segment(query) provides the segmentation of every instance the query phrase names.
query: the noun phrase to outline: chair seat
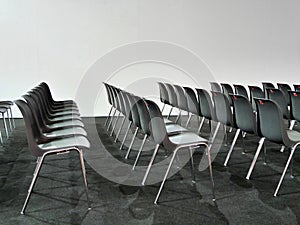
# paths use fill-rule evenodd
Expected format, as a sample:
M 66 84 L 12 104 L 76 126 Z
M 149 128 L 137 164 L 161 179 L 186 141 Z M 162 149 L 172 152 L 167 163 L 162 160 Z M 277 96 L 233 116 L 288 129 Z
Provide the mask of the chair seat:
M 45 136 L 49 138 L 65 136 L 74 136 L 78 135 L 87 136 L 87 134 L 85 130 L 83 128 L 79 127 L 72 127 L 74 128 L 69 128 L 53 131 L 48 133 L 44 133 Z
M 166 118 L 164 118 L 164 123 L 167 124 L 171 124 L 175 122 Z
M 166 130 L 168 134 L 176 132 L 184 132 L 188 131 L 187 129 L 180 126 L 181 125 L 173 124 L 167 124 L 166 126 Z
M 46 151 L 62 149 L 67 148 L 76 147 L 74 146 L 81 148 L 89 148 L 90 146 L 90 144 L 86 137 L 80 136 L 74 136 L 76 137 L 71 137 L 53 141 L 46 143 L 38 145 L 41 149 Z
M 186 132 L 188 133 L 184 133 L 173 136 L 170 136 L 169 139 L 172 143 L 180 145 L 191 144 L 196 143 L 194 144 L 201 142 L 207 143 L 208 141 L 208 140 L 199 136 L 194 133 L 190 132 Z
M 63 127 L 73 127 L 75 126 L 84 127 L 84 124 L 79 120 L 74 120 L 70 121 L 59 122 L 52 124 L 51 124 L 47 126 L 51 129 Z
M 50 120 L 54 122 L 58 121 L 71 120 L 80 120 L 81 122 L 81 117 L 77 115 L 73 115 L 69 114 L 70 115 L 63 115 L 56 117 Z
M 62 111 L 54 113 L 53 116 L 60 116 L 71 115 L 75 115 L 80 116 L 80 114 L 78 110 L 64 110 L 66 111 Z
M 287 130 L 287 134 L 290 140 L 294 142 L 299 142 L 300 140 L 300 133 L 298 131 L 292 130 Z

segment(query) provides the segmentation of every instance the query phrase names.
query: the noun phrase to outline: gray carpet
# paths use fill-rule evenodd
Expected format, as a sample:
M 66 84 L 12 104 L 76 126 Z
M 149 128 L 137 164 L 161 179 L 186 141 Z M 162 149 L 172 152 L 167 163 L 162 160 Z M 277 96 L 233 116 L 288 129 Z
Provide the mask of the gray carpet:
M 50 157 L 46 159 L 35 187 L 25 215 L 20 215 L 20 211 L 24 202 L 34 169 L 35 159 L 30 155 L 27 145 L 24 125 L 21 119 L 16 120 L 17 126 L 12 135 L 0 149 L 0 224 L 75 224 L 84 224 L 88 225 L 97 224 L 298 224 L 300 220 L 300 182 L 298 178 L 300 173 L 299 156 L 295 155 L 294 168 L 295 178 L 286 177 L 280 190 L 278 198 L 272 196 L 289 153 L 287 149 L 283 154 L 279 152 L 280 146 L 267 142 L 268 158 L 269 163 L 265 166 L 261 155 L 249 182 L 245 178 L 246 174 L 256 149 L 258 138 L 248 134 L 245 140 L 247 154 L 242 154 L 241 142 L 239 140 L 227 168 L 223 166 L 228 146 L 224 145 L 214 160 L 213 165 L 216 195 L 216 202 L 211 201 L 211 184 L 208 170 L 196 171 L 196 184 L 191 183 L 190 163 L 185 164 L 183 169 L 167 180 L 158 205 L 152 204 L 159 187 L 160 183 L 143 186 L 134 186 L 126 185 L 126 179 L 133 179 L 125 174 L 124 169 L 113 166 L 98 158 L 105 152 L 109 152 L 110 156 L 122 163 L 129 166 L 133 164 L 137 152 L 133 151 L 128 160 L 123 159 L 127 149 L 119 151 L 120 142 L 114 143 L 114 136 L 110 137 L 103 127 L 104 118 L 90 119 L 86 118 L 85 123 L 92 146 L 90 152 L 85 152 L 89 194 L 92 204 L 92 211 L 87 211 L 87 202 L 77 153 L 73 153 Z M 149 162 L 154 144 L 147 141 L 148 151 L 142 154 L 137 171 Z M 106 178 L 98 170 L 102 168 L 117 177 L 121 174 L 124 179 L 120 182 L 114 182 Z M 194 154 L 196 165 L 204 154 L 201 149 Z M 166 152 L 161 150 L 156 160 L 157 163 L 165 158 Z M 209 135 L 208 125 L 205 124 L 203 135 Z M 141 139 L 137 139 L 133 149 L 138 149 Z M 94 139 L 100 140 L 100 145 L 94 146 Z M 230 133 L 228 139 L 230 143 L 234 133 Z M 131 131 L 126 146 L 128 146 L 132 133 Z M 97 132 L 92 128 L 96 122 Z M 124 135 L 125 127 L 122 132 L 120 138 Z

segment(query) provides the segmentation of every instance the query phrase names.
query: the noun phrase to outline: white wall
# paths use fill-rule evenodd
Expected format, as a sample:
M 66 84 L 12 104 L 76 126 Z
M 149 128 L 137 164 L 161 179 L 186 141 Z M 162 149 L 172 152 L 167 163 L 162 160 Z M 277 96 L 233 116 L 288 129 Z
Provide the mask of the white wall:
M 75 98 L 77 91 L 82 79 L 96 61 L 116 47 L 143 40 L 156 40 L 173 43 L 190 50 L 199 56 L 212 72 L 215 80 L 232 83 L 251 84 L 257 84 L 261 81 L 300 83 L 300 2 L 295 0 L 254 0 L 250 1 L 240 0 L 219 1 L 215 0 L 96 0 L 0 0 L 0 74 L 1 78 L 0 87 L 0 99 L 16 99 L 41 81 L 48 81 L 56 98 Z M 138 63 L 120 70 L 110 82 L 127 88 L 135 80 L 144 79 L 148 76 L 161 78 L 189 85 L 194 85 L 181 70 L 166 65 L 154 63 Z M 100 115 L 106 114 L 108 110 L 104 93 L 100 82 L 106 80 L 111 75 L 105 74 L 100 74 L 95 82 L 99 83 L 98 101 L 90 103 L 95 105 L 94 115 Z M 143 93 L 144 87 L 134 88 L 135 92 Z M 82 109 L 84 117 L 91 114 Z M 153 89 L 153 95 L 158 95 L 157 89 Z M 85 105 L 80 103 L 81 108 Z

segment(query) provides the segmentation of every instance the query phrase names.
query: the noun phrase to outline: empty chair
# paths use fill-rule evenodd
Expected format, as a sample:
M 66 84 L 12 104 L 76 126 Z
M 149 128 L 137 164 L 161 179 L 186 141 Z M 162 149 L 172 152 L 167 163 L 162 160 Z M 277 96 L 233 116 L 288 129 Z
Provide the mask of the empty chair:
M 264 98 L 265 96 L 265 95 L 261 88 L 257 86 L 252 86 L 248 85 L 250 96 L 250 101 L 254 110 L 256 111 L 256 106 L 254 100 L 254 98 Z
M 169 99 L 168 92 L 166 89 L 165 85 L 161 82 L 158 82 L 159 90 L 160 97 L 160 101 L 163 103 L 163 107 L 161 111 L 163 112 L 164 109 L 166 104 L 169 105 L 170 105 Z
M 182 86 L 177 85 L 173 85 L 175 93 L 177 97 L 177 104 L 176 108 L 180 109 L 177 117 L 175 121 L 177 123 L 180 117 L 181 117 L 182 111 L 184 111 L 188 112 L 188 105 L 185 91 Z
M 288 108 L 288 104 L 286 98 L 281 90 L 274 88 L 267 88 L 266 90 L 267 98 L 271 100 L 272 100 L 278 104 L 282 112 L 284 118 L 288 120 L 290 118 L 290 114 Z
M 272 84 L 274 83 L 266 82 L 262 82 L 263 89 L 264 93 L 266 93 L 266 89 L 269 88 L 274 88 L 276 87 Z M 265 96 L 266 98 L 266 95 Z
M 216 117 L 214 108 L 210 94 L 204 89 L 200 89 L 196 88 L 196 90 L 198 97 L 200 112 L 202 119 L 199 126 L 197 133 L 199 134 L 204 123 L 205 119 L 209 120 L 210 126 L 211 128 L 211 121 L 216 121 Z
M 13 103 L 12 101 L 7 100 L 5 101 L 0 101 L 0 107 L 3 107 L 7 109 L 8 111 L 7 113 L 8 119 L 10 126 L 10 130 L 12 131 L 14 127 L 15 129 L 15 123 L 14 118 L 12 113 L 12 109 Z
M 256 119 L 256 117 L 251 104 L 248 100 L 247 98 L 242 95 L 231 95 L 232 100 L 233 104 L 233 113 L 234 119 L 237 129 L 232 143 L 223 166 L 227 166 L 229 160 L 233 150 L 236 142 L 239 135 L 242 134 L 240 131 L 241 131 L 252 134 L 257 134 Z M 243 139 L 242 135 L 241 135 L 242 141 Z
M 292 90 L 290 86 L 288 84 L 284 83 L 277 83 L 278 89 L 281 90 L 285 97 L 288 104 L 289 105 L 290 105 L 290 101 L 289 92 L 290 91 Z
M 79 155 L 82 172 L 86 193 L 88 204 L 88 209 L 90 209 L 90 204 L 88 196 L 88 188 L 86 179 L 86 175 L 83 156 L 82 150 L 90 147 L 89 141 L 83 136 L 77 136 L 41 143 L 37 144 L 36 139 L 37 141 L 39 131 L 33 116 L 32 115 L 29 106 L 22 100 L 14 101 L 19 108 L 23 116 L 25 122 L 26 132 L 28 142 L 28 146 L 30 151 L 33 156 L 37 157 L 37 164 L 34 172 L 32 181 L 28 190 L 28 193 L 22 209 L 20 214 L 24 214 L 29 200 L 33 189 L 42 166 L 46 156 L 54 154 L 59 155 L 63 153 L 67 153 L 71 151 L 77 151 Z
M 188 125 L 193 115 L 196 115 L 197 117 L 198 123 L 199 121 L 199 117 L 201 116 L 200 112 L 199 103 L 197 99 L 196 95 L 193 89 L 189 87 L 183 87 L 185 91 L 187 100 L 188 110 L 189 116 L 187 121 L 185 127 L 188 127 Z
M 297 147 L 300 143 L 300 133 L 296 131 L 292 130 L 286 130 L 284 126 L 283 116 L 281 111 L 277 104 L 274 103 L 274 101 L 265 99 L 254 99 L 257 105 L 258 115 L 258 129 L 264 138 L 272 142 L 283 145 L 291 149 L 289 157 L 285 166 L 281 177 L 274 193 L 274 196 L 277 196 L 280 187 L 285 176 L 287 170 L 293 157 L 293 155 Z
M 6 137 L 9 138 L 9 135 L 8 126 L 6 122 L 6 118 L 5 114 L 7 114 L 7 118 L 9 117 L 8 114 L 8 108 L 6 107 L 1 107 L 0 105 L 0 113 L 2 117 L 3 125 L 6 133 Z M 3 142 L 2 137 L 1 138 L 1 142 Z
M 295 91 L 300 91 L 300 85 L 298 84 L 294 84 L 293 86 Z
M 172 84 L 166 83 L 165 82 L 166 89 L 168 93 L 169 99 L 169 100 L 171 107 L 170 111 L 167 117 L 167 119 L 169 118 L 175 106 L 175 109 L 178 105 L 176 91 L 175 93 L 174 86 Z
M 103 82 L 104 85 L 106 90 L 108 101 L 111 106 L 110 109 L 109 113 L 105 121 L 104 127 L 105 126 L 106 126 L 109 119 L 114 108 L 113 101 L 113 99 L 110 87 L 109 88 L 109 84 Z
M 232 94 L 234 94 L 233 90 L 230 84 L 225 83 L 221 83 L 222 91 L 228 99 L 229 101 L 230 106 L 232 106 L 232 100 L 229 95 Z
M 295 123 L 295 121 L 300 122 L 300 92 L 294 91 L 289 91 L 290 101 L 290 117 L 291 121 L 289 129 L 292 130 Z
M 211 91 L 215 91 L 222 92 L 222 90 L 220 84 L 216 82 L 210 82 Z
M 210 149 L 208 149 L 208 141 L 205 139 L 200 137 L 194 133 L 190 132 L 183 133 L 181 134 L 175 135 L 168 137 L 165 126 L 161 112 L 158 106 L 153 101 L 146 100 L 147 106 L 148 107 L 150 116 L 151 136 L 153 140 L 156 144 L 156 148 L 149 164 L 146 172 L 145 177 L 147 177 L 151 167 L 156 155 L 158 149 L 160 145 L 163 145 L 168 151 L 172 152 L 172 157 L 166 172 L 163 179 L 157 195 L 154 202 L 156 205 L 158 202 L 158 200 L 165 183 L 174 160 L 178 151 L 184 148 L 189 150 L 192 158 L 192 148 L 194 148 L 202 146 L 206 147 L 208 160 L 208 164 L 210 169 L 210 176 L 212 184 L 213 200 L 215 200 L 214 189 L 214 184 L 213 179 L 212 168 L 210 158 Z
M 247 92 L 246 88 L 242 85 L 235 84 L 233 85 L 235 90 L 235 94 L 244 96 L 246 98 L 249 100 L 248 92 Z

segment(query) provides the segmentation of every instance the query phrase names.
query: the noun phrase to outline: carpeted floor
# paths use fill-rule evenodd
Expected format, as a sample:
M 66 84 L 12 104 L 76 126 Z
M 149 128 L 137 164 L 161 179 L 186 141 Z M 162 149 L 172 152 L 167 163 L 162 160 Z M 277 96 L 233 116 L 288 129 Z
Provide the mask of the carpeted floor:
M 296 153 L 294 164 L 294 180 L 287 175 L 280 190 L 278 198 L 272 197 L 289 153 L 288 149 L 283 153 L 279 152 L 280 146 L 267 142 L 268 163 L 264 166 L 263 153 L 259 158 L 250 181 L 245 179 L 246 174 L 253 157 L 259 138 L 248 134 L 245 140 L 246 154 L 242 154 L 241 141 L 237 143 L 228 167 L 223 166 L 228 146 L 222 145 L 222 149 L 217 155 L 213 163 L 216 198 L 214 203 L 211 198 L 211 184 L 208 170 L 196 171 L 196 184 L 192 183 L 189 163 L 180 166 L 180 158 L 174 168 L 184 166 L 181 170 L 167 180 L 161 196 L 159 205 L 154 205 L 153 202 L 159 187 L 159 182 L 144 186 L 137 186 L 139 175 L 128 176 L 127 171 L 134 162 L 138 147 L 141 142 L 141 135 L 136 142 L 128 160 L 124 159 L 127 147 L 123 151 L 119 150 L 120 142 L 114 143 L 115 134 L 112 138 L 104 128 L 105 118 L 85 118 L 84 122 L 92 145 L 90 150 L 85 151 L 87 176 L 89 187 L 89 194 L 92 204 L 92 210 L 88 211 L 79 162 L 77 153 L 73 153 L 50 157 L 46 159 L 27 208 L 26 215 L 19 215 L 26 196 L 28 187 L 31 181 L 35 165 L 35 160 L 30 154 L 28 150 L 23 120 L 16 119 L 16 128 L 11 136 L 0 149 L 0 224 L 14 225 L 57 224 L 153 224 L 298 224 L 300 220 L 300 175 L 299 157 Z M 149 150 L 143 153 L 136 169 L 136 174 L 142 173 L 150 159 L 154 144 L 149 141 L 144 148 Z M 203 148 L 193 154 L 197 166 L 203 156 Z M 166 157 L 166 152 L 161 149 L 155 162 L 163 161 Z M 209 131 L 206 123 L 202 135 L 208 137 Z M 149 178 L 149 184 L 156 177 L 150 173 Z M 228 135 L 229 144 L 233 137 L 234 131 Z M 132 131 L 129 136 L 125 146 L 129 145 Z M 121 133 L 120 138 L 125 134 L 125 126 Z

